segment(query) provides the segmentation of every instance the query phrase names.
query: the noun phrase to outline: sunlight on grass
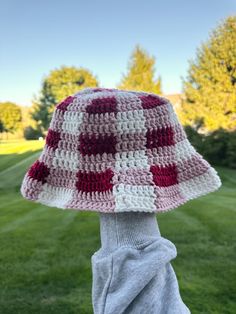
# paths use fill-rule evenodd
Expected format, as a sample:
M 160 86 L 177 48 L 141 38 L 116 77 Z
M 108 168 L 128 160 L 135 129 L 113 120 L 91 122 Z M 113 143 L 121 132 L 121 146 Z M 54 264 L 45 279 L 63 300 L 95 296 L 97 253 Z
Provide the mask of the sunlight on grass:
M 11 141 L 1 141 L 0 144 L 0 155 L 15 154 L 21 154 L 30 151 L 34 152 L 34 151 L 42 149 L 45 143 L 45 140 L 39 141 L 41 140 L 33 140 L 29 141 L 21 140 L 13 140 Z

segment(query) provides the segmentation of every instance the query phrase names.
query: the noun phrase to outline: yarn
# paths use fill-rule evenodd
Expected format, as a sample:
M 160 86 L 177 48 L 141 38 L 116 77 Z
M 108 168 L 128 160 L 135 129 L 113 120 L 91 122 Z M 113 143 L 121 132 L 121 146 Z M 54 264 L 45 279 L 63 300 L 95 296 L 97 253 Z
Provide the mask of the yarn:
M 44 147 L 39 157 L 30 167 L 24 176 L 20 191 L 24 198 L 50 206 L 66 209 L 107 212 L 141 211 L 146 212 L 164 212 L 174 209 L 188 201 L 214 191 L 222 185 L 220 178 L 217 172 L 196 150 L 190 143 L 184 130 L 170 101 L 164 97 L 151 93 L 140 91 L 127 91 L 115 89 L 97 88 L 86 88 L 66 98 L 56 106 L 48 130 Z

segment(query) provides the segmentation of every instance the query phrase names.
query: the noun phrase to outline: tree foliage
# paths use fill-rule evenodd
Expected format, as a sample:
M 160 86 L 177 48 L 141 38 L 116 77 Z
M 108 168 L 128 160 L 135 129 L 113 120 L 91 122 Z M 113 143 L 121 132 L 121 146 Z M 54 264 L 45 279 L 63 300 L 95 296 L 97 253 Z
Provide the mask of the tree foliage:
M 22 115 L 22 119 L 23 137 L 28 140 L 31 139 L 38 139 L 42 134 L 42 133 L 38 127 L 36 121 L 32 119 L 32 106 L 21 106 Z
M 32 140 L 37 139 L 42 135 L 39 129 L 35 128 L 32 127 L 32 126 L 28 126 L 24 128 L 23 133 L 25 139 L 28 140 Z
M 222 128 L 213 131 L 206 134 L 201 134 L 194 128 L 189 125 L 184 127 L 187 134 L 189 140 L 199 153 L 203 155 L 205 159 L 209 161 L 213 165 L 220 166 L 224 166 L 236 169 L 236 131 L 232 131 L 230 132 Z
M 0 131 L 2 132 L 6 132 L 13 133 L 18 130 L 21 126 L 22 122 L 22 115 L 20 106 L 10 102 L 3 102 L 5 103 L 0 103 Z
M 155 58 L 151 56 L 144 50 L 138 45 L 137 45 L 134 50 L 128 63 L 128 71 L 126 75 L 123 75 L 121 82 L 118 87 L 118 88 L 126 90 L 138 90 L 160 94 L 161 92 L 161 78 L 154 79 L 155 69 Z
M 190 61 L 190 65 L 187 78 L 183 82 L 183 87 L 185 98 L 182 104 L 179 114 L 181 122 L 185 125 L 189 124 L 193 126 L 201 124 L 201 130 L 204 132 L 213 131 L 222 128 L 228 130 L 236 130 L 236 16 L 231 16 L 219 24 L 217 28 L 212 31 L 207 42 L 203 43 L 197 50 L 196 59 Z
M 87 87 L 97 87 L 99 83 L 96 77 L 94 77 L 90 71 L 84 68 L 69 67 L 63 66 L 58 69 L 52 70 L 47 77 L 45 77 L 42 83 L 42 87 L 38 99 L 34 99 L 33 105 L 32 118 L 37 121 L 38 129 L 40 129 L 43 135 L 47 130 L 54 110 L 55 105 L 61 101 L 68 96 L 75 93 L 80 90 Z

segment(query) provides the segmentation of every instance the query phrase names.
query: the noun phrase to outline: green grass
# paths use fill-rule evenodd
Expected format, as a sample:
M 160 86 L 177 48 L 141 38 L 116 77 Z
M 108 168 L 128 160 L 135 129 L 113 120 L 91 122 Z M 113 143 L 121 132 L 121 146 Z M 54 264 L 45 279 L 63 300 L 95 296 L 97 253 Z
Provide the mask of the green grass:
M 90 257 L 100 247 L 99 230 L 99 222 L 97 213 L 85 212 L 78 212 L 71 210 L 64 211 L 56 208 L 52 208 L 28 201 L 22 198 L 19 191 L 20 184 L 24 174 L 27 169 L 39 155 L 43 142 L 35 141 L 23 142 L 9 141 L 0 144 L 0 253 L 0 313 L 7 314 L 32 314 L 41 313 L 80 314 L 92 313 L 91 294 L 92 275 Z M 235 263 L 236 257 L 235 243 L 236 227 L 235 217 L 236 213 L 236 170 L 217 168 L 224 184 L 218 191 L 190 202 L 172 211 L 157 215 L 157 217 L 162 235 L 173 242 L 176 246 L 178 255 L 172 262 L 179 282 L 181 295 L 193 314 L 202 313 L 236 313 L 235 297 L 236 275 Z

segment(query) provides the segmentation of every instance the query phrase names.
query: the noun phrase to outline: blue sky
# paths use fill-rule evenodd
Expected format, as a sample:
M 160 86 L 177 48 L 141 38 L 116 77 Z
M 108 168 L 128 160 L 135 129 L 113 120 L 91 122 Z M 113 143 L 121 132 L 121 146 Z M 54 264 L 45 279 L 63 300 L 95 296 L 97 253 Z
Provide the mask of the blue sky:
M 188 60 L 194 58 L 198 46 L 208 38 L 209 33 L 221 20 L 230 15 L 236 14 L 236 0 L 200 0 L 196 1 L 182 0 L 167 0 L 163 1 L 145 0 L 123 0 L 119 1 L 107 0 L 91 1 L 69 0 L 65 1 L 45 0 L 1 0 L 0 5 L 0 36 L 1 40 L 0 59 L 0 101 L 12 101 L 22 105 L 30 105 L 33 95 L 39 92 L 42 80 L 50 71 L 63 65 L 89 68 L 98 78 L 102 87 L 115 87 L 127 69 L 127 62 L 136 44 L 140 45 L 156 58 L 156 75 L 162 75 L 163 90 L 166 94 L 181 92 L 182 87 L 181 78 L 186 76 L 188 65 Z

